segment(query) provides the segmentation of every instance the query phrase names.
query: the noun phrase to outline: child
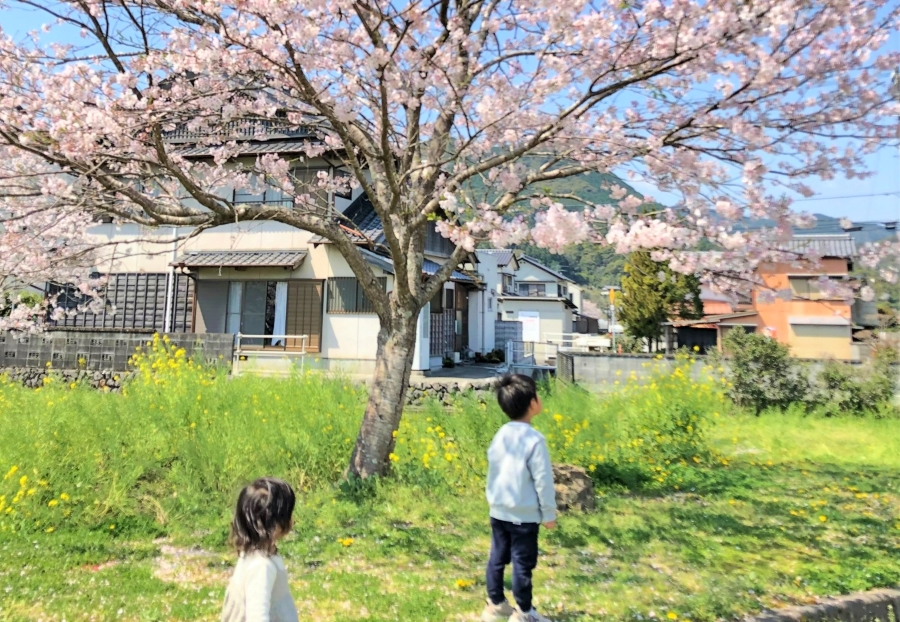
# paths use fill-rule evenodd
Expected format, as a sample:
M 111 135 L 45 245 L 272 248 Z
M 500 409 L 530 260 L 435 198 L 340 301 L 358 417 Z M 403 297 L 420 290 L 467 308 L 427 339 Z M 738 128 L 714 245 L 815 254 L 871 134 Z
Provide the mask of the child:
M 498 383 L 497 397 L 500 407 L 511 420 L 497 432 L 488 451 L 489 466 L 486 494 L 490 509 L 492 542 L 486 577 L 488 602 L 480 617 L 483 622 L 550 622 L 532 607 L 532 572 L 538 561 L 538 536 L 541 522 L 548 530 L 556 527 L 556 503 L 551 461 L 545 438 L 531 426 L 531 422 L 543 409 L 533 378 L 518 374 L 504 376 Z M 513 566 L 513 592 L 518 608 L 513 610 L 504 596 L 504 567 L 511 562 Z
M 276 543 L 291 531 L 293 524 L 292 515 L 295 504 L 295 495 L 290 485 L 281 480 L 266 477 L 257 480 L 243 489 L 239 496 L 231 530 L 231 539 L 240 556 L 226 592 L 225 602 L 221 618 L 222 622 L 298 622 L 298 614 L 290 592 L 285 567 L 282 559 L 277 553 Z

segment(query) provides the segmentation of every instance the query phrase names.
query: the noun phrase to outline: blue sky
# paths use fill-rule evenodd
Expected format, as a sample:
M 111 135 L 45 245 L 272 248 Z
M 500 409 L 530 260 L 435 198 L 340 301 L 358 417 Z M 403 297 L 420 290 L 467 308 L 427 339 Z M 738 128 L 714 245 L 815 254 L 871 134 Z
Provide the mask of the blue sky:
M 812 200 L 805 200 L 795 203 L 796 209 L 836 217 L 848 217 L 857 222 L 870 221 L 900 221 L 900 152 L 897 145 L 886 145 L 867 159 L 867 166 L 874 174 L 867 179 L 849 180 L 838 178 L 828 181 L 811 180 L 809 184 L 818 195 Z M 47 21 L 46 15 L 33 10 L 26 10 L 19 8 L 3 8 L 0 0 L 0 21 L 5 32 L 17 38 L 23 37 L 30 31 L 36 30 Z M 71 29 L 62 29 L 57 27 L 46 37 L 58 41 L 80 43 L 80 37 Z M 629 184 L 642 193 L 652 195 L 664 202 L 669 202 L 648 184 L 628 180 Z M 888 45 L 888 51 L 900 51 L 900 33 L 894 33 Z

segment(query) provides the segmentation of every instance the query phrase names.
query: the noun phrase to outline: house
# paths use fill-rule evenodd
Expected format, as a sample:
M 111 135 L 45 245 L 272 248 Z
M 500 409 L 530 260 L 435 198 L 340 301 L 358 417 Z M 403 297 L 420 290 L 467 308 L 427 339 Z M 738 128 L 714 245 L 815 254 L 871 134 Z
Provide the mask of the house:
M 762 284 L 754 290 L 749 304 L 727 297 L 708 292 L 704 301 L 704 318 L 693 321 L 672 320 L 669 324 L 668 346 L 697 346 L 703 349 L 720 346 L 727 332 L 736 327 L 765 334 L 789 346 L 792 354 L 799 358 L 816 359 L 859 360 L 862 355 L 860 345 L 854 342 L 854 330 L 875 325 L 877 315 L 873 304 L 859 300 L 851 301 L 839 296 L 830 295 L 827 288 L 820 287 L 820 279 L 825 278 L 849 284 L 857 251 L 853 238 L 846 234 L 795 236 L 780 250 L 787 255 L 816 254 L 821 260 L 814 266 L 805 261 L 786 260 L 761 264 L 756 271 Z
M 472 301 L 478 307 L 474 330 L 483 343 L 491 343 L 494 329 L 510 322 L 521 322 L 521 339 L 526 342 L 538 342 L 559 341 L 561 335 L 574 332 L 577 311 L 582 301 L 580 287 L 572 280 L 531 257 L 509 249 L 480 249 L 476 251 L 478 263 L 478 271 L 485 288 L 474 295 Z
M 231 333 L 237 336 L 238 365 L 274 371 L 287 370 L 299 355 L 325 369 L 341 368 L 354 373 L 369 373 L 374 369 L 379 321 L 349 265 L 333 244 L 307 231 L 274 222 L 242 222 L 209 229 L 184 240 L 192 229 L 172 227 L 153 229 L 106 219 L 91 229 L 91 235 L 110 249 L 97 264 L 95 273 L 108 279 L 103 294 L 109 307 L 97 313 L 81 312 L 51 324 L 51 329 L 117 332 Z M 442 360 L 475 345 L 469 339 L 469 297 L 481 287 L 475 275 L 456 270 L 441 292 L 420 314 L 413 371 L 423 372 L 441 365 Z M 393 288 L 393 269 L 385 247 L 380 220 L 364 193 L 358 188 L 344 196 L 332 194 L 317 197 L 324 207 L 329 205 L 349 219 L 346 229 L 359 238 L 360 248 L 387 292 Z M 251 161 L 263 153 L 300 154 L 312 136 L 301 129 L 266 120 L 264 126 L 250 129 L 236 124 L 224 139 L 235 139 L 243 150 L 237 161 Z M 222 187 L 221 194 L 236 203 L 293 204 L 293 198 L 270 186 L 261 191 Z M 427 234 L 423 278 L 435 272 L 450 256 L 454 247 L 434 229 Z M 199 161 L 213 157 L 213 149 L 186 129 L 178 129 L 166 139 L 179 145 L 182 156 Z M 292 174 L 302 179 L 314 180 L 319 171 L 339 172 L 325 156 L 301 159 Z M 59 296 L 63 306 L 75 309 L 83 300 L 66 285 L 47 284 L 47 294 Z

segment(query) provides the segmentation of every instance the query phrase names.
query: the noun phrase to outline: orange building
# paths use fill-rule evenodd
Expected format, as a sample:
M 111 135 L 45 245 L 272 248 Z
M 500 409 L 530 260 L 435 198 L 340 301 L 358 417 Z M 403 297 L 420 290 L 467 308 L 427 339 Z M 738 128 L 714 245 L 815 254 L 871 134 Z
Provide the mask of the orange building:
M 762 285 L 754 291 L 749 306 L 734 305 L 729 312 L 720 300 L 704 301 L 705 318 L 695 321 L 674 321 L 669 324 L 677 333 L 677 346 L 691 346 L 690 342 L 721 345 L 726 332 L 739 325 L 748 331 L 765 334 L 789 346 L 793 357 L 812 359 L 856 360 L 860 357 L 853 343 L 854 319 L 873 315 L 862 307 L 866 304 L 859 301 L 852 303 L 828 293 L 828 288 L 820 288 L 821 277 L 846 283 L 850 281 L 856 250 L 854 241 L 848 234 L 795 236 L 783 249 L 801 255 L 813 253 L 822 258 L 815 266 L 806 261 L 763 264 L 757 269 Z M 676 339 L 671 337 L 667 341 L 671 346 L 676 345 Z M 715 331 L 715 340 L 709 331 Z

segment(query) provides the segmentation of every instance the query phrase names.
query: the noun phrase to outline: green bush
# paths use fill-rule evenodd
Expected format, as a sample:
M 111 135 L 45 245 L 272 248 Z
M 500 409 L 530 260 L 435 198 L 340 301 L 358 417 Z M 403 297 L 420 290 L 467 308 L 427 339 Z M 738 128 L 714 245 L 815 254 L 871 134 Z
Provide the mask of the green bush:
M 895 412 L 892 404 L 897 387 L 898 371 L 894 366 L 897 361 L 897 353 L 894 348 L 883 346 L 874 349 L 871 361 L 865 365 L 857 367 L 838 362 L 828 362 L 818 377 L 820 394 L 817 398 L 819 409 L 829 417 L 844 414 L 862 415 L 871 413 L 880 416 Z
M 762 334 L 745 332 L 743 328 L 737 327 L 728 331 L 723 343 L 725 350 L 731 357 L 728 375 L 731 385 L 727 395 L 739 406 L 752 409 L 757 413 L 770 408 L 785 408 L 794 403 L 807 401 L 810 387 L 809 380 L 790 355 L 788 347 Z

